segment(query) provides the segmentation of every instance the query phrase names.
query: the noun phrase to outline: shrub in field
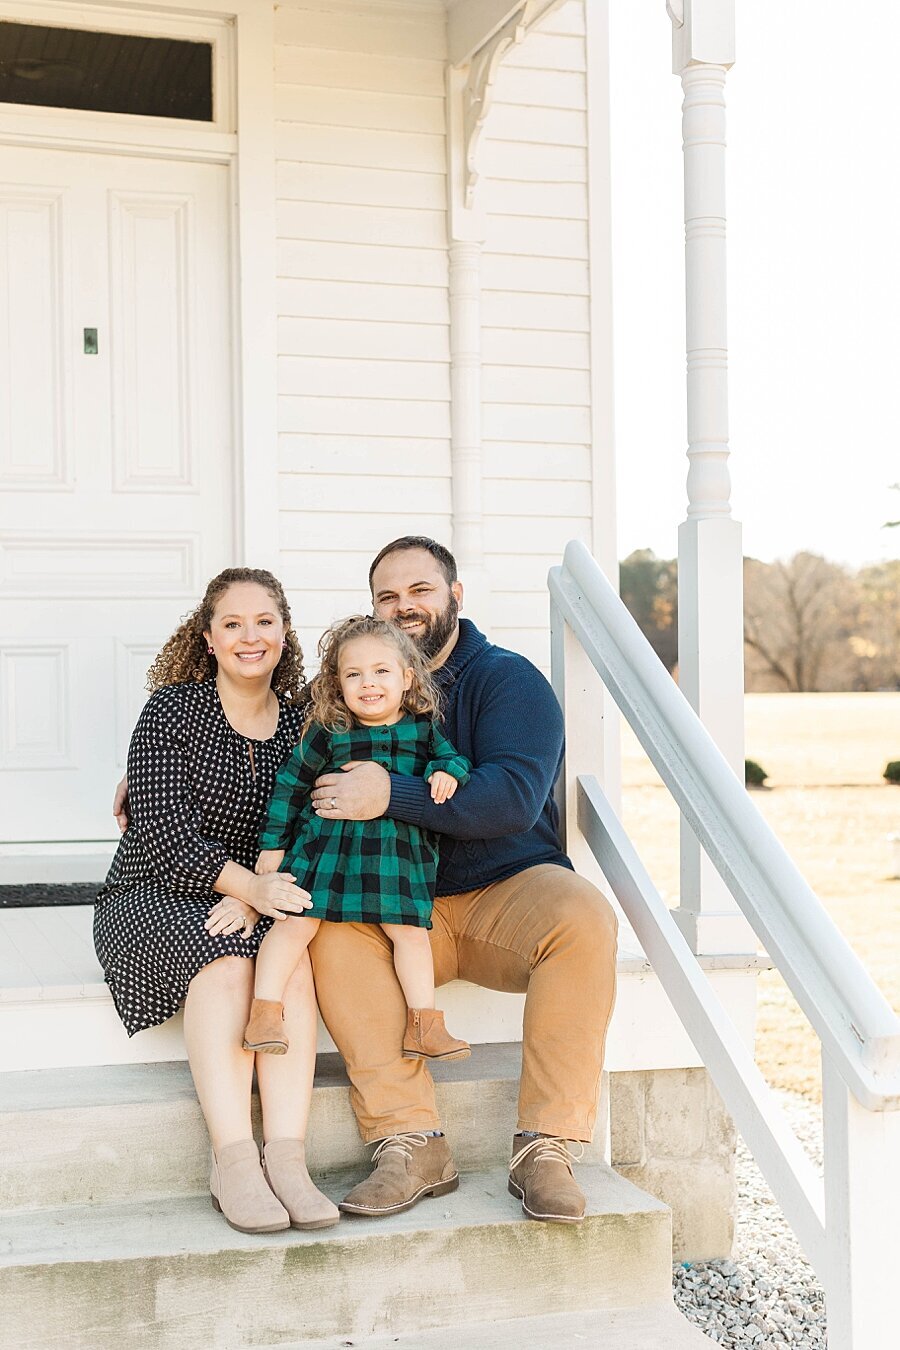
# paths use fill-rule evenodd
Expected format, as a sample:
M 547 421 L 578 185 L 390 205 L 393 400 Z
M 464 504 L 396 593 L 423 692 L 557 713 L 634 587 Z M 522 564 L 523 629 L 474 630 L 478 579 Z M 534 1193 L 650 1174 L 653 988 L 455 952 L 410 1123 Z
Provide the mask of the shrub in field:
M 750 787 L 762 787 L 769 776 L 763 768 L 757 762 L 750 759 L 745 759 L 745 786 Z
M 884 771 L 883 776 L 888 783 L 900 784 L 900 760 L 897 760 L 888 762 Z

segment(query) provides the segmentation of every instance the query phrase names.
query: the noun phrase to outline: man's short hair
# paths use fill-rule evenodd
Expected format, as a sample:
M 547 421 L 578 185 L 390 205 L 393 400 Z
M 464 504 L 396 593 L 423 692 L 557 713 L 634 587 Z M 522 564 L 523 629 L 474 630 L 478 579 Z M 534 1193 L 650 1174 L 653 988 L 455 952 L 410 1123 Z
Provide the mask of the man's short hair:
M 449 586 L 458 580 L 456 560 L 450 550 L 430 537 L 422 536 L 409 535 L 398 538 L 386 545 L 376 556 L 368 570 L 370 593 L 373 593 L 373 578 L 376 568 L 384 558 L 395 552 L 414 550 L 422 550 L 430 554 L 439 565 Z

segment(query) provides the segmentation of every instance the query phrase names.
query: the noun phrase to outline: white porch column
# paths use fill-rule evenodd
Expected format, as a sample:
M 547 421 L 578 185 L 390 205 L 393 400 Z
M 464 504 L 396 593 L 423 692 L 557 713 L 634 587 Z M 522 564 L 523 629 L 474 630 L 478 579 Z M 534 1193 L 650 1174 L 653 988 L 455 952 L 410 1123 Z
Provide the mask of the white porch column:
M 679 529 L 679 685 L 738 775 L 743 776 L 743 652 L 741 527 L 731 516 L 728 447 L 725 214 L 725 78 L 734 58 L 734 0 L 671 0 L 667 7 L 673 22 L 673 67 L 682 80 L 685 226 L 688 472 L 688 516 Z M 681 826 L 681 902 L 674 915 L 693 950 L 700 955 L 755 951 L 753 932 L 685 822 Z
M 452 546 L 465 587 L 465 612 L 485 630 L 490 626 L 490 592 L 484 552 L 483 499 L 481 308 L 481 263 L 484 235 L 484 213 L 474 202 L 467 161 L 467 138 L 465 132 L 465 106 L 470 71 L 447 68 L 448 145 L 448 194 L 451 426 L 452 518 Z

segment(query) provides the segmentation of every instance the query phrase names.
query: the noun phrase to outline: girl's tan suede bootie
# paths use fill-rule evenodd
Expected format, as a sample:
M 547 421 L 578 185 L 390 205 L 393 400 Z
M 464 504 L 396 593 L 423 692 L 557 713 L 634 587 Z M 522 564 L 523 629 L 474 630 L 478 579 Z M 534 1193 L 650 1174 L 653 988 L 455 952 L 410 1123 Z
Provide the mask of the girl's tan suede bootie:
M 258 1147 L 253 1139 L 238 1141 L 223 1148 L 213 1156 L 210 1180 L 210 1190 L 213 1207 L 220 1212 L 231 1227 L 242 1233 L 262 1233 L 280 1231 L 290 1227 L 290 1215 L 271 1190 L 262 1171 Z
M 284 1028 L 284 1008 L 281 1002 L 253 998 L 248 1023 L 244 1033 L 243 1046 L 245 1050 L 282 1055 L 286 1053 L 289 1047 L 289 1041 Z
M 263 1168 L 270 1187 L 289 1214 L 291 1225 L 294 1229 L 307 1230 L 329 1227 L 337 1223 L 340 1217 L 339 1209 L 313 1184 L 306 1167 L 304 1143 L 296 1138 L 270 1141 L 263 1147 Z
M 468 1043 L 452 1036 L 445 1027 L 443 1011 L 436 1009 L 418 1009 L 408 1008 L 407 1027 L 403 1042 L 403 1057 L 436 1060 L 454 1060 L 468 1058 L 472 1050 Z

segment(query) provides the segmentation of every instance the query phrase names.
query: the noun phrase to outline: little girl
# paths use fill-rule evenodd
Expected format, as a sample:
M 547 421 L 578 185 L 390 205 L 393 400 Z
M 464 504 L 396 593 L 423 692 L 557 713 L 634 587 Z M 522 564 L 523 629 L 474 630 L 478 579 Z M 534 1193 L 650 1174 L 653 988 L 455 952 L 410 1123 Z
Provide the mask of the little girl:
M 261 838 L 256 873 L 290 871 L 314 902 L 303 914 L 275 922 L 263 940 L 256 960 L 254 997 L 243 1048 L 279 1054 L 287 1050 L 282 1001 L 287 982 L 321 921 L 379 924 L 393 944 L 394 966 L 409 1008 L 403 1050 L 405 1057 L 448 1060 L 468 1057 L 470 1045 L 449 1035 L 435 1006 L 434 975 L 429 938 L 437 862 L 436 837 L 419 827 L 385 817 L 366 821 L 324 819 L 315 814 L 310 795 L 317 776 L 351 761 L 371 759 L 394 773 L 425 776 L 434 802 L 443 803 L 468 781 L 471 766 L 442 735 L 436 725 L 437 694 L 421 654 L 410 639 L 392 623 L 356 615 L 328 629 L 318 646 L 322 665 L 310 688 L 312 703 L 300 741 L 278 773 Z

